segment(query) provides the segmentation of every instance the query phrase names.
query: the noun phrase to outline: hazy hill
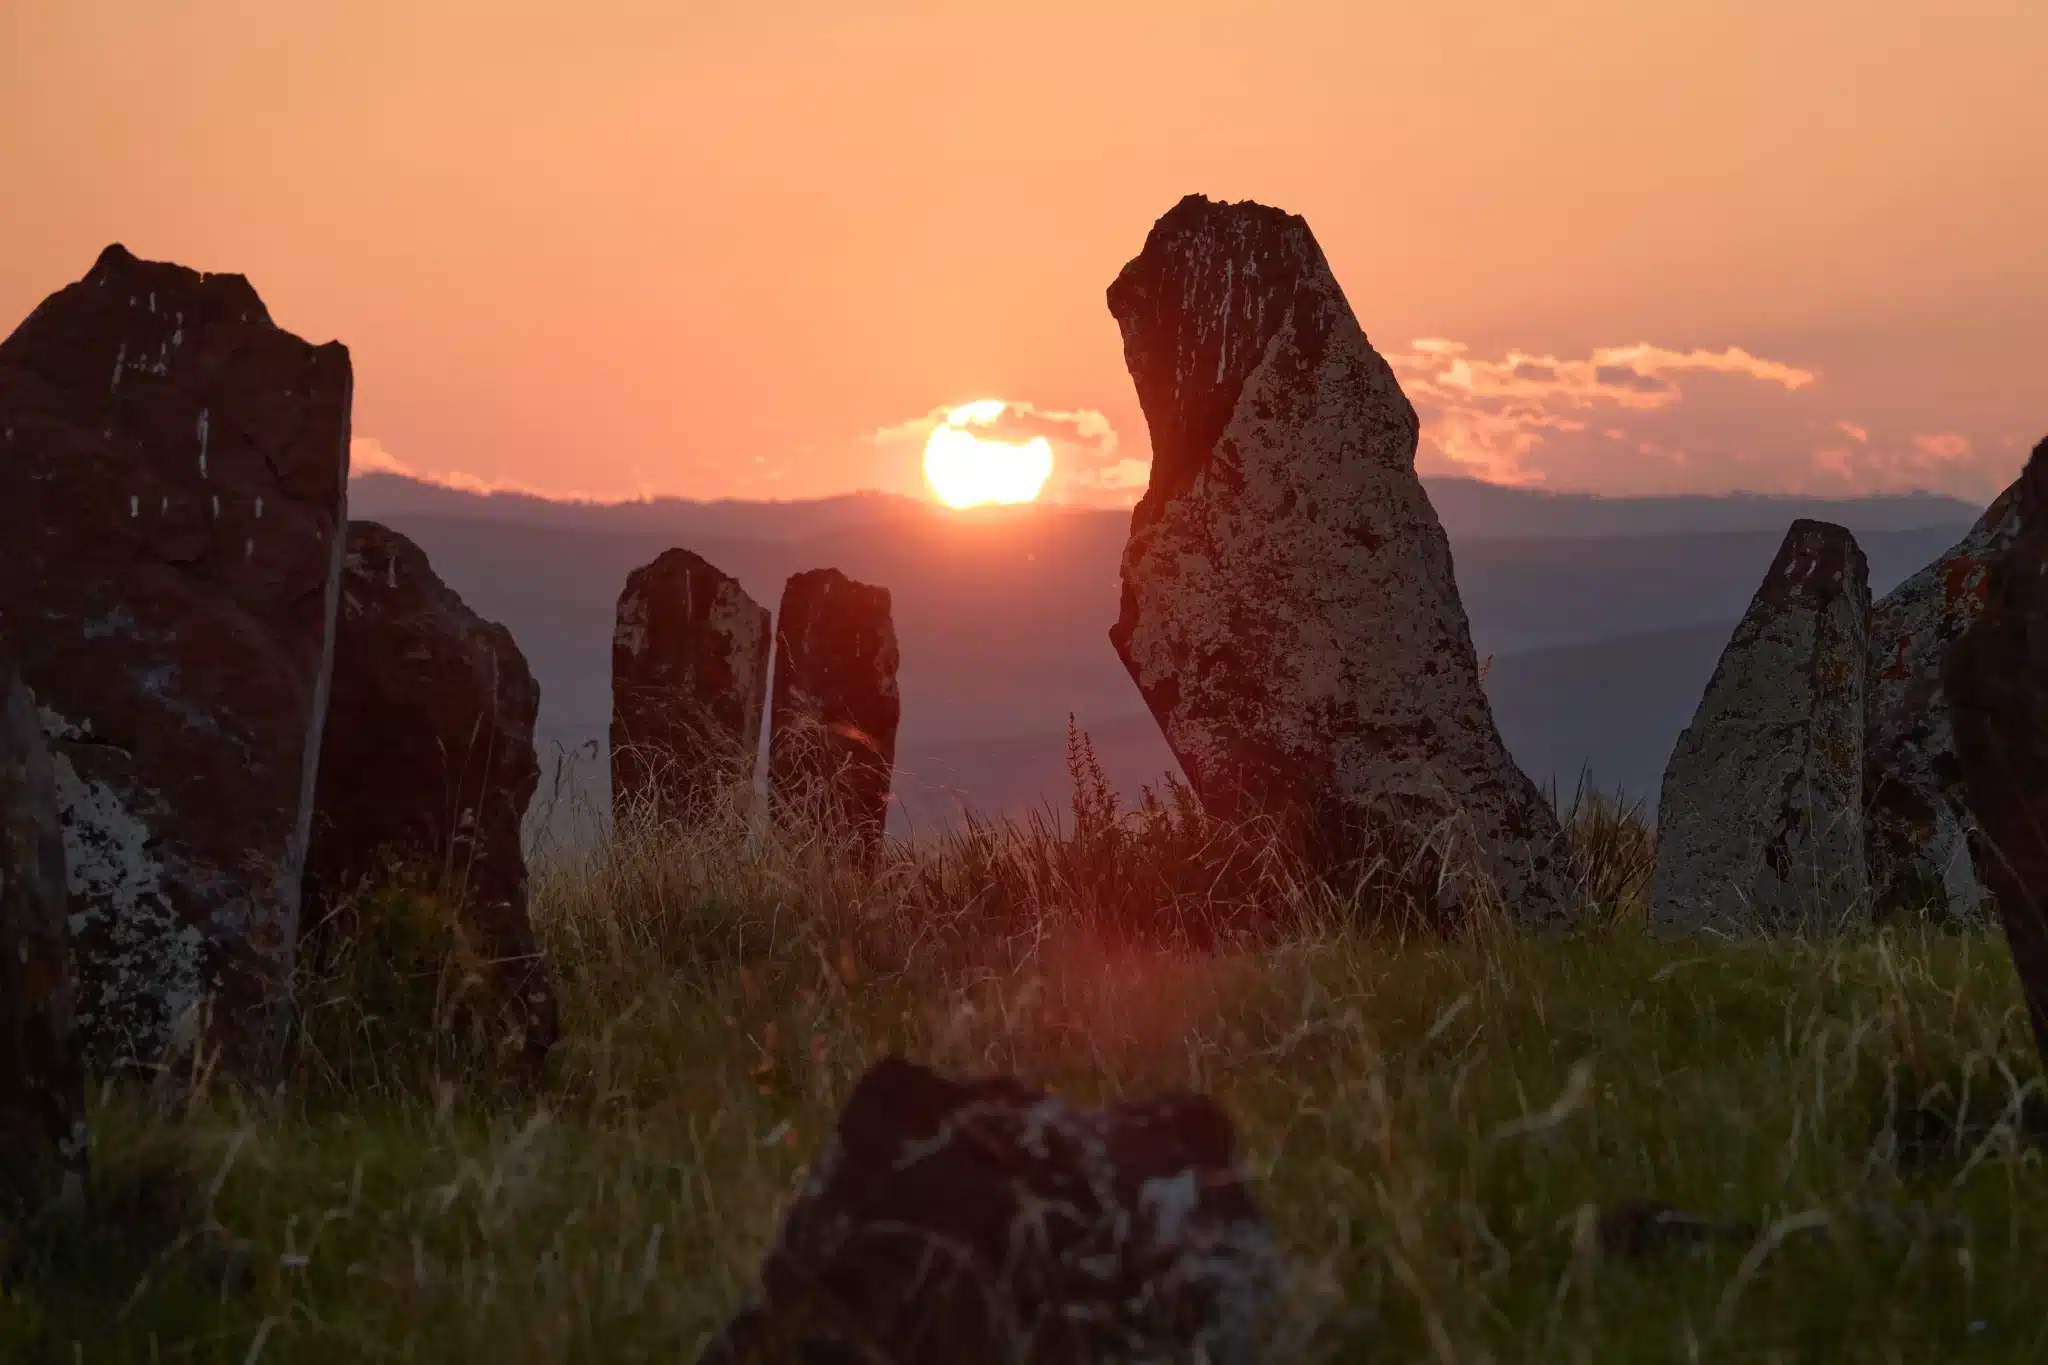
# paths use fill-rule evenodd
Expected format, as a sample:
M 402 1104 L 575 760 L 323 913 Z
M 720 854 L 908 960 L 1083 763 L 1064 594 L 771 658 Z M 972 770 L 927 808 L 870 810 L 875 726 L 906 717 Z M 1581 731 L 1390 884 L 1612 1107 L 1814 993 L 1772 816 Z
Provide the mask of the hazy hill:
M 1436 478 L 1423 480 L 1447 531 L 1454 537 L 1594 537 L 1781 530 L 1796 518 L 1809 517 L 1839 522 L 1859 534 L 1970 522 L 1979 509 L 1953 498 L 1927 493 L 1850 499 L 1825 499 L 1756 495 L 1617 498 L 1506 487 L 1463 478 Z M 665 498 L 613 503 L 557 501 L 519 493 L 475 494 L 389 474 L 372 474 L 351 481 L 350 494 L 356 515 L 374 519 L 408 516 L 480 517 L 590 530 L 786 540 L 876 522 L 935 515 L 927 503 L 898 495 L 869 492 L 825 499 L 787 502 L 705 501 Z
M 1109 772 L 1130 792 L 1168 767 L 1170 756 L 1106 639 L 1119 602 L 1117 569 L 1129 514 L 1049 507 L 948 514 L 908 500 L 873 496 L 800 504 L 647 504 L 623 508 L 577 507 L 431 491 L 432 514 L 395 506 L 421 487 L 367 478 L 351 486 L 352 515 L 380 517 L 420 541 L 442 574 L 479 611 L 512 629 L 542 685 L 542 741 L 570 748 L 602 740 L 609 718 L 609 648 L 615 599 L 628 570 L 682 543 L 734 575 L 771 609 L 789 573 L 828 565 L 891 588 L 903 658 L 904 720 L 899 743 L 903 816 L 920 828 L 943 820 L 961 804 L 1001 811 L 1063 799 L 1063 736 L 1070 711 L 1091 731 Z M 1603 783 L 1652 799 L 1671 744 L 1690 716 L 1727 634 L 1748 603 L 1792 515 L 1816 509 L 1790 500 L 1656 499 L 1644 514 L 1692 523 L 1781 518 L 1762 527 L 1622 536 L 1601 531 L 1624 500 L 1569 500 L 1457 487 L 1442 497 L 1451 524 L 1498 524 L 1480 504 L 1531 509 L 1521 530 L 1558 522 L 1592 528 L 1585 534 L 1482 535 L 1452 530 L 1457 577 L 1480 653 L 1495 655 L 1487 685 L 1505 741 L 1531 776 L 1569 787 L 1583 764 Z M 1953 544 L 1976 509 L 1933 498 L 1867 500 L 1828 509 L 1858 530 L 1880 593 Z M 1912 508 L 1947 514 L 1948 523 L 1886 530 Z M 597 749 L 586 749 L 581 791 L 599 799 Z M 698 529 L 687 535 L 647 523 L 655 512 Z

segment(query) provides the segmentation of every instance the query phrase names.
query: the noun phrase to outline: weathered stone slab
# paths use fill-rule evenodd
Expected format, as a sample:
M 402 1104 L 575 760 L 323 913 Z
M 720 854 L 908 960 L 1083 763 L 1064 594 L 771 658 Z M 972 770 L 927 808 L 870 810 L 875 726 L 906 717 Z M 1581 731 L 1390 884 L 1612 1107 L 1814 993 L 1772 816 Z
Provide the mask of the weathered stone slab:
M 1971 834 L 1976 866 L 2003 923 L 2026 1000 L 2038 1050 L 2048 1063 L 2048 439 L 2036 446 L 2019 480 L 2001 500 L 2009 533 L 1979 570 L 1983 575 L 1978 612 L 1944 660 L 1943 680 L 1963 798 L 1974 817 Z
M 486 998 L 501 1046 L 536 1063 L 557 1038 L 556 1003 L 530 927 L 521 824 L 540 777 L 532 738 L 541 692 L 509 631 L 476 615 L 435 574 L 424 552 L 404 536 L 374 522 L 349 522 L 328 723 L 320 765 L 316 817 L 306 880 L 308 903 L 323 908 L 394 867 L 431 868 L 457 906 L 467 946 L 486 967 Z
M 899 656 L 888 589 L 853 581 L 834 568 L 799 572 L 787 581 L 777 617 L 777 649 L 773 669 L 769 774 L 771 791 L 782 810 L 814 815 L 811 802 L 823 798 L 827 814 L 855 834 L 870 851 L 877 846 L 885 828 L 901 706 L 897 680 Z
M 1990 567 L 2027 528 L 2015 485 L 1999 496 L 1957 546 L 1879 599 L 1872 609 L 1867 687 L 1865 751 L 1866 839 L 1874 904 L 1880 913 L 1933 907 L 1950 918 L 1971 923 L 1984 917 L 1988 894 L 1969 851 L 1968 833 L 1974 821 L 1966 801 L 1955 747 L 1954 722 L 1941 679 L 1946 655 L 1974 622 L 1987 597 Z
M 30 1216 L 51 1204 L 79 1202 L 89 1166 L 83 1068 L 73 1013 L 73 968 L 68 939 L 68 899 L 63 832 L 52 757 L 32 695 L 12 670 L 0 666 L 0 1221 Z
M 1107 1360 L 1205 1360 L 1217 1365 L 1249 1365 L 1257 1359 L 1278 1267 L 1269 1234 L 1236 1163 L 1234 1127 L 1213 1100 L 1187 1093 L 1083 1112 L 1007 1077 L 954 1081 L 896 1057 L 873 1065 L 854 1088 L 763 1266 L 761 1303 L 742 1313 L 702 1357 L 700 1365 L 736 1365 L 757 1359 L 820 1362 L 887 1359 L 894 1365 L 1003 1361 L 1024 1365 L 1080 1365 Z
M 1659 799 L 1657 858 L 1650 889 L 1651 920 L 1660 926 L 1728 932 L 1777 931 L 1850 909 L 1866 892 L 1861 800 L 1864 685 L 1869 599 L 1866 559 L 1847 529 L 1805 519 L 1794 522 L 1719 663 L 1667 766 Z
M 1226 820 L 1272 816 L 1343 857 L 1369 835 L 1458 910 L 1495 893 L 1517 917 L 1549 921 L 1569 914 L 1556 812 L 1505 752 L 1487 703 L 1445 533 L 1414 469 L 1418 419 L 1387 364 L 1369 343 L 1304 220 L 1255 203 L 1225 204 L 1190 195 L 1161 218 L 1107 293 L 1151 436 L 1153 463 L 1122 560 L 1123 604 L 1110 638 L 1205 807 Z
M 181 1053 L 205 1018 L 229 1068 L 266 1072 L 280 1060 L 299 921 L 300 884 L 330 662 L 350 431 L 351 369 L 344 346 L 313 346 L 276 327 L 245 278 L 141 261 L 115 245 L 77 282 L 47 299 L 0 346 L 0 613 L 0 652 L 17 661 L 43 712 L 64 814 L 78 980 L 77 1019 L 92 1062 L 154 1064 Z
M 657 810 L 687 812 L 753 776 L 767 695 L 771 643 L 770 614 L 747 595 L 738 581 L 686 549 L 671 549 L 630 574 L 618 601 L 612 655 L 611 779 L 614 816 L 650 802 Z

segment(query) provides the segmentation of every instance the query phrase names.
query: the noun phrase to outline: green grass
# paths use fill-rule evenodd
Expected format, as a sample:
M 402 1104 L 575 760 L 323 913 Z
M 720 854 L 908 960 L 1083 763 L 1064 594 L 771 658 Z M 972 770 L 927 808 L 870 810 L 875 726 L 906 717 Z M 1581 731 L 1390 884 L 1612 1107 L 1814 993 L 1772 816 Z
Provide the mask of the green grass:
M 2042 1082 L 2002 942 L 1911 927 L 1786 942 L 1658 941 L 1635 928 L 1645 842 L 1616 811 L 1581 805 L 1578 822 L 1601 925 L 1570 940 L 1484 927 L 1456 941 L 1400 931 L 1367 869 L 1342 889 L 1306 882 L 1244 832 L 1215 831 L 1171 792 L 1135 815 L 1104 808 L 1078 753 L 1077 823 L 979 827 L 863 870 L 827 845 L 774 838 L 738 808 L 692 829 L 629 828 L 610 849 L 542 860 L 535 909 L 564 1001 L 565 1036 L 537 1088 L 509 1081 L 459 1031 L 460 991 L 377 979 L 369 962 L 310 981 L 307 1041 L 290 1085 L 263 1097 L 222 1087 L 106 1092 L 95 1103 L 95 1217 L 34 1228 L 16 1238 L 0 1308 L 0 1360 L 686 1362 L 743 1297 L 802 1165 L 865 1063 L 890 1048 L 953 1070 L 1007 1069 L 1087 1101 L 1189 1085 L 1216 1094 L 1231 1113 L 1290 1270 L 1271 1358 L 1283 1361 L 2048 1360 L 2048 1188 L 2036 1143 Z M 1765 1229 L 1757 1239 L 1633 1262 L 1601 1257 L 1589 1234 L 1596 1209 L 1637 1196 Z M 431 932 L 384 930 L 366 939 L 417 965 Z M 433 918 L 431 894 L 384 892 L 378 914 Z

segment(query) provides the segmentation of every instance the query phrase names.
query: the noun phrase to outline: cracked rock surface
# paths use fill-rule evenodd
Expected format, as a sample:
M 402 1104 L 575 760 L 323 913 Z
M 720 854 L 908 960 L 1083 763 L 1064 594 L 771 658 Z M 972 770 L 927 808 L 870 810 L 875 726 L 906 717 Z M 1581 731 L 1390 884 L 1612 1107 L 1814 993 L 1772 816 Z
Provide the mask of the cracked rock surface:
M 1445 533 L 1414 469 L 1418 420 L 1389 366 L 1368 341 L 1305 221 L 1274 208 L 1189 196 L 1162 217 L 1107 292 L 1153 445 L 1150 484 L 1134 511 L 1122 565 L 1122 604 L 1110 638 L 1205 808 L 1225 819 L 1271 817 L 1329 855 L 1349 856 L 1369 837 L 1455 914 L 1494 894 L 1519 919 L 1553 921 L 1569 914 L 1556 812 L 1506 753 L 1486 699 Z
M 643 803 L 686 810 L 753 773 L 766 702 L 771 642 L 769 613 L 746 594 L 738 581 L 686 549 L 672 549 L 631 572 L 617 602 L 612 657 L 611 778 L 614 815 Z
M 1086 1112 L 1004 1076 L 954 1080 L 893 1056 L 877 1063 L 860 1079 L 827 1136 L 763 1266 L 760 1302 L 737 1316 L 699 1365 L 786 1361 L 815 1365 L 875 1358 L 906 1365 L 993 1361 L 1032 1365 L 1206 1360 L 1216 1365 L 1250 1365 L 1259 1358 L 1261 1334 L 1277 1282 L 1276 1252 L 1236 1162 L 1234 1126 L 1213 1100 L 1185 1092 Z
M 335 661 L 307 883 L 309 904 L 324 907 L 395 862 L 429 867 L 457 908 L 465 946 L 476 962 L 496 1045 L 535 1064 L 557 1038 L 557 1004 L 539 957 L 528 913 L 528 880 L 520 827 L 541 776 L 532 738 L 541 692 L 508 629 L 477 616 L 435 573 L 425 553 L 408 538 L 375 522 L 349 522 Z
M 1725 649 L 1691 723 L 1678 739 L 1664 776 L 1658 807 L 1657 857 L 1649 894 L 1651 922 L 1666 927 L 1734 932 L 1779 931 L 1854 908 L 1865 892 L 1862 797 L 1865 673 L 1869 597 L 1865 557 L 1848 530 L 1830 523 L 1801 519 L 1794 524 Z
M 0 346 L 0 652 L 16 663 L 36 698 L 53 755 L 64 833 L 78 978 L 76 1023 L 94 1066 L 150 1065 L 184 1055 L 205 1027 L 230 1069 L 267 1074 L 281 1058 L 299 924 L 302 876 L 329 673 L 342 544 L 352 387 L 349 353 L 338 343 L 314 346 L 276 326 L 246 278 L 145 261 L 111 245 L 81 280 L 48 297 Z

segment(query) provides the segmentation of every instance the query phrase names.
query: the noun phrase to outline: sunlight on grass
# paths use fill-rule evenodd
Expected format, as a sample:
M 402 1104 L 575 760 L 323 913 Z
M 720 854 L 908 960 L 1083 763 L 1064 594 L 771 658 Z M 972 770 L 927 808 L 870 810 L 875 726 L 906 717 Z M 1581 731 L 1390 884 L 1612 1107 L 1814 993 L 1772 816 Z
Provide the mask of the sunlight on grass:
M 563 1003 L 564 1034 L 538 1087 L 511 1082 L 462 1037 L 430 896 L 384 887 L 355 908 L 357 934 L 378 956 L 306 985 L 310 1009 L 293 1080 L 279 1093 L 105 1091 L 94 1104 L 97 1220 L 29 1229 L 16 1242 L 0 1312 L 0 1358 L 30 1360 L 688 1361 L 744 1297 L 804 1162 L 863 1066 L 890 1049 L 952 1070 L 1008 1070 L 1084 1101 L 1189 1086 L 1214 1093 L 1233 1115 L 1290 1270 L 1272 1360 L 2028 1360 L 2048 1357 L 2039 1250 L 2048 1240 L 2040 1157 L 2041 1081 L 2002 942 L 1908 925 L 1816 940 L 1656 940 L 1639 928 L 1649 838 L 1631 812 L 1581 793 L 1568 814 L 1598 928 L 1545 939 L 1486 924 L 1453 940 L 1414 930 L 1382 868 L 1361 865 L 1336 885 L 1310 877 L 1255 831 L 1217 829 L 1180 789 L 1120 812 L 1076 735 L 1072 810 L 1020 824 L 982 823 L 868 864 L 806 820 L 777 831 L 746 791 L 681 825 L 631 817 L 603 847 L 542 853 L 534 909 Z M 1756 1228 L 1756 1237 L 1634 1261 L 1601 1256 L 1593 1235 L 1599 1210 L 1639 1197 Z

